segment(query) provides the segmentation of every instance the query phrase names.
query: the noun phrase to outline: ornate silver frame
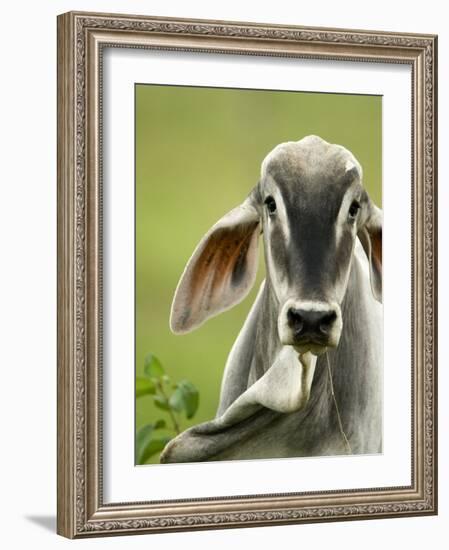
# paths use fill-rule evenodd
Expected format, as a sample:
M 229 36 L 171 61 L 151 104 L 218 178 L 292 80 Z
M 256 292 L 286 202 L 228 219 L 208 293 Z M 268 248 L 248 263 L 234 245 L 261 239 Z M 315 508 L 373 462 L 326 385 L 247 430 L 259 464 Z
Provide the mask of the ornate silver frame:
M 437 378 L 437 204 L 436 177 L 437 37 L 430 35 L 311 28 L 245 23 L 70 12 L 58 17 L 58 512 L 57 529 L 59 534 L 72 538 L 91 536 L 253 526 L 437 514 Z M 412 485 L 405 487 L 311 493 L 167 501 L 163 502 L 104 504 L 102 496 L 102 397 L 101 302 L 102 298 L 101 231 L 101 70 L 102 50 L 106 46 L 262 55 L 408 64 L 412 67 L 412 191 L 412 312 L 413 325 L 412 344 Z

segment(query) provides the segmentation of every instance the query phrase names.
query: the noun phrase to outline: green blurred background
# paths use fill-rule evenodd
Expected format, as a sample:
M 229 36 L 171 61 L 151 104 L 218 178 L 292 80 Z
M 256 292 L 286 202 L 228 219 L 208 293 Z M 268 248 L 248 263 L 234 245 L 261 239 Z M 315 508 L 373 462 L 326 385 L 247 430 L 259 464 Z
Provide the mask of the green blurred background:
M 257 282 L 250 294 L 241 304 L 211 320 L 194 332 L 180 336 L 171 334 L 168 323 L 171 301 L 179 278 L 188 259 L 202 236 L 224 214 L 243 201 L 258 180 L 261 162 L 268 152 L 281 142 L 300 139 L 308 134 L 315 134 L 330 142 L 340 144 L 351 150 L 363 167 L 365 185 L 372 199 L 380 206 L 382 187 L 381 179 L 382 97 L 375 96 L 149 85 L 139 84 L 136 89 L 136 376 L 142 376 L 144 358 L 150 351 L 160 359 L 170 377 L 176 381 L 186 378 L 196 385 L 200 394 L 200 404 L 196 416 L 190 421 L 181 418 L 182 428 L 213 418 L 217 408 L 222 375 L 227 356 L 253 301 L 263 274 L 263 256 Z M 136 429 L 165 415 L 153 405 L 151 395 L 136 399 Z

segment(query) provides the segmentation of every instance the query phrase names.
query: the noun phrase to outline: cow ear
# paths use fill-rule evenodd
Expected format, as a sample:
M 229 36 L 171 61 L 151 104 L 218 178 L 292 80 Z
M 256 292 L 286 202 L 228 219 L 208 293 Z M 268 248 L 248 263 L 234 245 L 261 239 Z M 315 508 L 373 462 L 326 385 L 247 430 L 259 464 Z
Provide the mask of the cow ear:
M 258 263 L 259 214 L 249 197 L 245 202 L 225 215 L 204 236 L 193 253 L 185 268 L 177 287 L 172 305 L 170 320 L 170 328 L 175 333 L 186 333 L 196 328 L 208 319 L 230 308 L 241 301 L 249 292 L 255 280 Z
M 375 298 L 382 303 L 382 222 L 383 218 L 381 209 L 380 209 L 370 202 L 369 205 L 369 214 L 367 219 L 359 231 L 358 236 L 362 244 L 369 261 L 370 271 L 370 279 L 372 291 Z

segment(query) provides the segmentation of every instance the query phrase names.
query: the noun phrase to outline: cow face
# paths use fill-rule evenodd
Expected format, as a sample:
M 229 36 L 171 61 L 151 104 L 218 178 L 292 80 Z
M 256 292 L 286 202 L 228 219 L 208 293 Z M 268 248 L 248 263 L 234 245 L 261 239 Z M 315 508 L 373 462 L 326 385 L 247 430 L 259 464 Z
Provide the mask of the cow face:
M 171 311 L 170 326 L 175 333 L 191 331 L 209 318 L 235 305 L 247 295 L 255 279 L 258 260 L 258 237 L 263 232 L 268 284 L 274 297 L 279 337 L 282 344 L 294 346 L 300 353 L 310 352 L 318 354 L 338 344 L 342 327 L 341 309 L 350 271 L 356 236 L 360 238 L 370 261 L 372 290 L 378 300 L 381 296 L 381 249 L 382 228 L 381 211 L 373 205 L 361 184 L 362 172 L 359 164 L 349 151 L 338 145 L 332 145 L 315 136 L 309 136 L 298 142 L 290 142 L 277 146 L 262 162 L 261 179 L 245 201 L 218 221 L 202 239 L 188 262 L 177 288 Z
M 368 221 L 374 218 L 379 230 L 373 239 L 381 238 L 380 212 L 371 202 L 361 183 L 363 174 L 360 165 L 350 152 L 341 146 L 331 145 L 314 135 L 297 142 L 291 142 L 279 145 L 267 156 L 262 165 L 261 179 L 256 194 L 263 231 L 267 272 L 278 306 L 278 330 L 281 343 L 294 346 L 301 353 L 309 351 L 318 354 L 338 344 L 342 327 L 341 305 L 346 291 L 357 235 L 365 230 Z M 381 245 L 376 245 L 378 255 L 373 290 L 379 300 L 381 292 Z M 368 238 L 367 246 L 373 242 Z

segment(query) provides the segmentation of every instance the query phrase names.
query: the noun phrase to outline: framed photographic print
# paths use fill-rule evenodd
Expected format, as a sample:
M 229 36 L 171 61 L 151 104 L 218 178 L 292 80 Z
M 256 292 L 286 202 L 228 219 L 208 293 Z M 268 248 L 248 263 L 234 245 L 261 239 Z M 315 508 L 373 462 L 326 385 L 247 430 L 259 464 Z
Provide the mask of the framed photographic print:
M 436 343 L 436 71 L 437 37 L 428 35 L 328 29 L 71 12 L 58 17 L 58 533 L 73 538 L 92 536 L 435 514 L 437 510 Z

